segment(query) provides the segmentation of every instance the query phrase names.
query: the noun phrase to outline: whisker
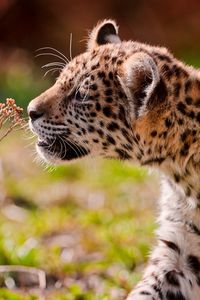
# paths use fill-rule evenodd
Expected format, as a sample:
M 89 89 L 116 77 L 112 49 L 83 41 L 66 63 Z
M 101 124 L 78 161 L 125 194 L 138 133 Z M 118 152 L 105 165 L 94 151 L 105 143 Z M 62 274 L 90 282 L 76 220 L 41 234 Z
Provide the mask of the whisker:
M 41 67 L 41 68 L 45 68 L 53 66 L 58 66 L 59 68 L 59 66 L 64 68 L 65 66 L 65 64 L 61 62 L 52 62 L 47 64 L 46 64 Z
M 70 141 L 64 136 L 62 136 L 63 141 L 74 151 L 75 151 L 75 152 L 78 158 L 79 156 L 80 158 L 79 154 L 79 152 L 82 156 L 83 152 L 81 153 L 80 149 L 78 148 L 78 144 L 77 146 L 73 141 L 70 140 Z M 60 138 L 62 137 L 60 136 L 59 136 Z
M 66 61 L 67 62 L 69 62 L 69 60 L 63 53 L 56 49 L 52 47 L 44 47 L 37 49 L 36 52 L 43 50 L 52 50 L 56 52 L 63 57 Z
M 67 145 L 76 153 L 77 157 L 81 157 L 79 156 L 82 155 L 81 151 L 80 150 L 74 142 L 70 141 L 65 138 L 64 140 Z
M 85 42 L 83 43 L 88 42 L 88 36 L 85 37 L 82 37 L 84 38 L 79 41 L 81 43 Z
M 24 135 L 23 138 L 25 140 L 32 140 L 32 139 L 37 137 L 34 135 L 30 135 L 28 136 Z
M 86 100 L 89 93 L 89 91 L 91 84 L 88 84 L 87 90 L 83 99 L 82 98 L 82 102 L 84 102 Z
M 30 148 L 32 148 L 33 145 L 35 145 L 35 141 L 32 141 L 30 142 L 26 145 L 24 147 L 25 149 Z
M 86 81 L 82 81 L 82 83 L 81 81 L 79 85 L 77 85 L 75 93 L 75 99 L 78 92 L 79 92 L 82 86 L 84 86 L 85 82 Z M 85 100 L 88 94 L 90 85 L 88 85 L 87 93 L 86 94 L 84 98 L 83 100 L 82 98 L 82 103 L 83 101 L 84 100 Z
M 44 78 L 49 72 L 53 71 L 53 73 L 56 71 L 60 71 L 60 68 L 52 68 L 48 70 L 48 72 L 47 70 L 43 76 Z
M 84 155 L 85 154 L 83 150 L 79 147 L 80 146 L 73 141 L 70 141 L 80 154 L 80 155 Z
M 66 155 L 67 151 L 66 145 L 61 136 L 59 136 L 60 141 L 59 141 L 61 145 L 61 154 L 62 152 L 62 144 L 64 147 L 64 151 L 63 155 L 60 156 L 60 152 L 59 155 L 62 160 Z
M 59 141 L 60 146 L 60 150 L 58 154 L 58 157 L 62 159 L 62 156 L 61 155 L 63 151 L 62 152 L 63 148 L 63 145 L 61 140 L 59 139 L 61 138 L 57 138 L 58 143 Z
M 50 145 L 48 145 L 48 150 L 49 148 L 50 150 L 51 146 L 52 148 L 55 143 L 56 139 L 55 137 Z
M 45 169 L 47 171 L 50 173 L 54 172 L 56 170 L 56 166 L 52 165 L 50 165 L 46 164 Z
M 72 33 L 70 33 L 70 39 L 69 44 L 70 42 L 69 47 L 69 51 L 70 53 L 69 52 L 70 58 L 71 61 L 72 59 L 72 40 L 73 36 L 72 38 Z
M 72 133 L 73 135 L 76 139 L 80 139 L 80 136 L 75 133 Z M 85 147 L 83 148 L 87 147 L 87 145 L 83 143 L 78 142 L 81 144 L 79 145 Z M 86 132 L 85 136 L 88 137 L 89 140 L 89 137 L 87 133 Z M 85 154 L 83 150 L 82 152 L 80 148 L 81 153 L 84 154 Z M 78 145 L 77 146 L 78 148 Z
M 35 56 L 35 57 L 44 56 L 53 56 L 58 58 L 65 62 L 66 65 L 68 62 L 69 61 L 67 61 L 63 58 L 56 54 L 50 52 L 46 52 L 44 53 L 40 53 Z

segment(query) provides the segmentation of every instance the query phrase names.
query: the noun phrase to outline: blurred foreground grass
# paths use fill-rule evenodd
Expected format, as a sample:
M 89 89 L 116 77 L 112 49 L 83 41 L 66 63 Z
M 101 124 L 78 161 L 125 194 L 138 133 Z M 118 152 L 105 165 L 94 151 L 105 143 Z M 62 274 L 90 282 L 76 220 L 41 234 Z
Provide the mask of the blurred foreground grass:
M 147 173 L 146 169 L 140 169 L 127 164 L 114 161 L 96 161 L 88 159 L 81 162 L 55 168 L 46 168 L 34 162 L 34 146 L 26 146 L 30 143 L 23 132 L 14 132 L 1 144 L 0 153 L 1 162 L 0 175 L 1 200 L 0 221 L 0 265 L 16 265 L 33 266 L 46 271 L 47 281 L 47 288 L 45 292 L 45 299 L 71 300 L 90 299 L 123 299 L 127 293 L 138 280 L 144 263 L 146 262 L 155 226 L 153 219 L 153 204 L 158 192 L 156 175 Z M 15 279 L 10 275 L 5 273 L 1 281 L 4 286 L 13 290 L 20 285 L 25 294 L 18 296 L 2 288 L 0 292 L 0 299 L 41 299 L 38 294 L 37 283 L 32 286 L 29 279 L 24 277 Z

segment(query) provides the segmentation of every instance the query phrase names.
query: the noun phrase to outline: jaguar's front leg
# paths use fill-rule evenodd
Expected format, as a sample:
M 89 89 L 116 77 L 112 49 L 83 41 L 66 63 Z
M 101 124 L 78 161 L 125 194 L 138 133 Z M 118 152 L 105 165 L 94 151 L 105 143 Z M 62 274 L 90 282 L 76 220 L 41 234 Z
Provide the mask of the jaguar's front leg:
M 200 294 L 195 296 L 195 283 L 197 286 L 196 280 L 194 275 L 187 273 L 186 258 L 179 247 L 176 242 L 168 240 L 164 238 L 160 240 L 159 245 L 155 249 L 152 254 L 149 263 L 142 280 L 130 294 L 127 300 L 196 300 L 200 299 Z M 192 295 L 192 288 L 194 287 L 193 296 Z M 192 264 L 192 258 L 191 261 Z
M 198 220 L 198 212 L 196 207 L 187 205 L 188 199 L 183 196 L 183 194 L 174 193 L 168 185 L 169 196 L 162 197 L 161 202 L 161 213 L 159 219 L 160 227 L 157 231 L 157 236 L 158 240 L 157 245 L 152 252 L 150 258 L 148 265 L 144 273 L 143 279 L 141 281 L 130 294 L 127 300 L 200 300 L 200 232 Z M 187 207 L 187 212 L 185 209 Z

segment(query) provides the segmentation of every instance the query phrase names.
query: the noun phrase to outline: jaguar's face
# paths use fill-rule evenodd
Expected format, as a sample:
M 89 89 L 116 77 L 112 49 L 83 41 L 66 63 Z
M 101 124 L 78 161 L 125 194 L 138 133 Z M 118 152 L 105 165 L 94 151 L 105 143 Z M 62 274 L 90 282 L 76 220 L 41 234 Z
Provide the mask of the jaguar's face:
M 83 157 L 88 155 L 126 159 L 132 158 L 133 148 L 132 115 L 133 105 L 131 101 L 132 87 L 132 80 L 130 80 L 135 65 L 136 70 L 142 62 L 142 56 L 136 54 L 133 60 L 134 64 L 127 63 L 131 56 L 132 52 L 131 42 L 127 43 L 121 42 L 117 34 L 117 28 L 114 22 L 110 21 L 105 21 L 93 30 L 88 45 L 88 50 L 84 53 L 73 59 L 64 69 L 55 84 L 49 89 L 33 100 L 29 103 L 28 111 L 30 119 L 29 123 L 31 130 L 38 136 L 37 146 L 37 150 L 40 156 L 45 160 L 52 163 L 59 163 Z M 137 71 L 136 78 L 141 75 Z M 149 84 L 153 81 L 150 77 Z M 134 92 L 139 92 L 136 88 Z
M 131 133 L 130 126 L 128 122 L 126 102 L 127 98 L 120 84 L 117 74 L 117 65 L 109 67 L 106 70 L 104 66 L 108 58 L 108 54 L 111 50 L 106 48 L 96 52 L 96 57 L 92 58 L 93 52 L 88 52 L 79 56 L 70 62 L 65 68 L 56 83 L 48 90 L 32 101 L 29 106 L 30 126 L 33 131 L 38 137 L 37 149 L 39 154 L 48 161 L 57 162 L 67 160 L 76 159 L 89 154 L 97 156 L 127 158 L 131 155 L 127 154 L 132 148 L 130 137 Z M 118 63 L 118 57 L 115 58 Z

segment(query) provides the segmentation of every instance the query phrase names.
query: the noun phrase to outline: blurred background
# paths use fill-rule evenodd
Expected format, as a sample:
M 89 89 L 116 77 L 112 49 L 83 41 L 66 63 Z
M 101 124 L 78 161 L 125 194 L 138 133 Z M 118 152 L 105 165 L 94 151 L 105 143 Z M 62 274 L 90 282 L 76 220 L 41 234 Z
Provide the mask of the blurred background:
M 150 247 L 154 241 L 153 232 L 156 227 L 154 219 L 156 208 L 156 200 L 159 194 L 158 179 L 155 173 L 148 174 L 147 170 L 113 161 L 92 161 L 88 160 L 70 165 L 56 168 L 46 167 L 37 162 L 34 146 L 34 140 L 29 132 L 24 130 L 16 130 L 0 143 L 0 299 L 34 299 L 83 300 L 96 299 L 107 300 L 124 299 L 132 287 L 139 279 L 143 268 L 146 262 Z M 50 55 L 35 57 L 37 48 L 53 47 L 70 58 L 70 36 L 72 32 L 72 57 L 84 51 L 88 32 L 100 19 L 114 18 L 120 26 L 120 36 L 125 39 L 132 39 L 151 44 L 166 46 L 179 58 L 190 64 L 200 67 L 200 4 L 198 0 L 157 1 L 131 0 L 72 1 L 64 0 L 0 0 L 0 101 L 4 102 L 7 97 L 11 97 L 26 110 L 28 102 L 51 85 L 59 74 L 56 69 L 53 75 L 50 71 L 44 78 L 45 72 L 50 69 L 41 68 L 44 64 L 59 60 Z M 12 272 L 4 265 L 33 267 L 36 269 L 21 269 L 17 266 Z M 40 268 L 44 271 L 46 283 L 39 281 Z
M 35 58 L 36 53 L 35 51 L 39 48 L 48 46 L 53 47 L 62 52 L 68 57 L 70 53 L 70 32 L 73 36 L 72 47 L 72 55 L 74 56 L 84 51 L 88 32 L 99 20 L 106 18 L 112 18 L 116 20 L 120 26 L 120 34 L 123 39 L 133 39 L 150 44 L 166 46 L 176 55 L 187 62 L 197 65 L 199 61 L 200 39 L 199 23 L 200 17 L 200 2 L 197 0 L 190 0 L 190 2 L 183 0 L 174 1 L 170 0 L 164 2 L 156 0 L 132 0 L 94 1 L 88 0 L 84 1 L 78 0 L 71 1 L 63 0 L 36 0 L 32 1 L 22 0 L 0 0 L 0 98 L 3 99 L 9 96 L 16 97 L 19 104 L 26 106 L 30 99 L 46 88 L 56 78 L 49 75 L 45 82 L 42 77 L 45 72 L 40 67 L 45 63 L 54 61 L 54 58 L 50 56 Z

